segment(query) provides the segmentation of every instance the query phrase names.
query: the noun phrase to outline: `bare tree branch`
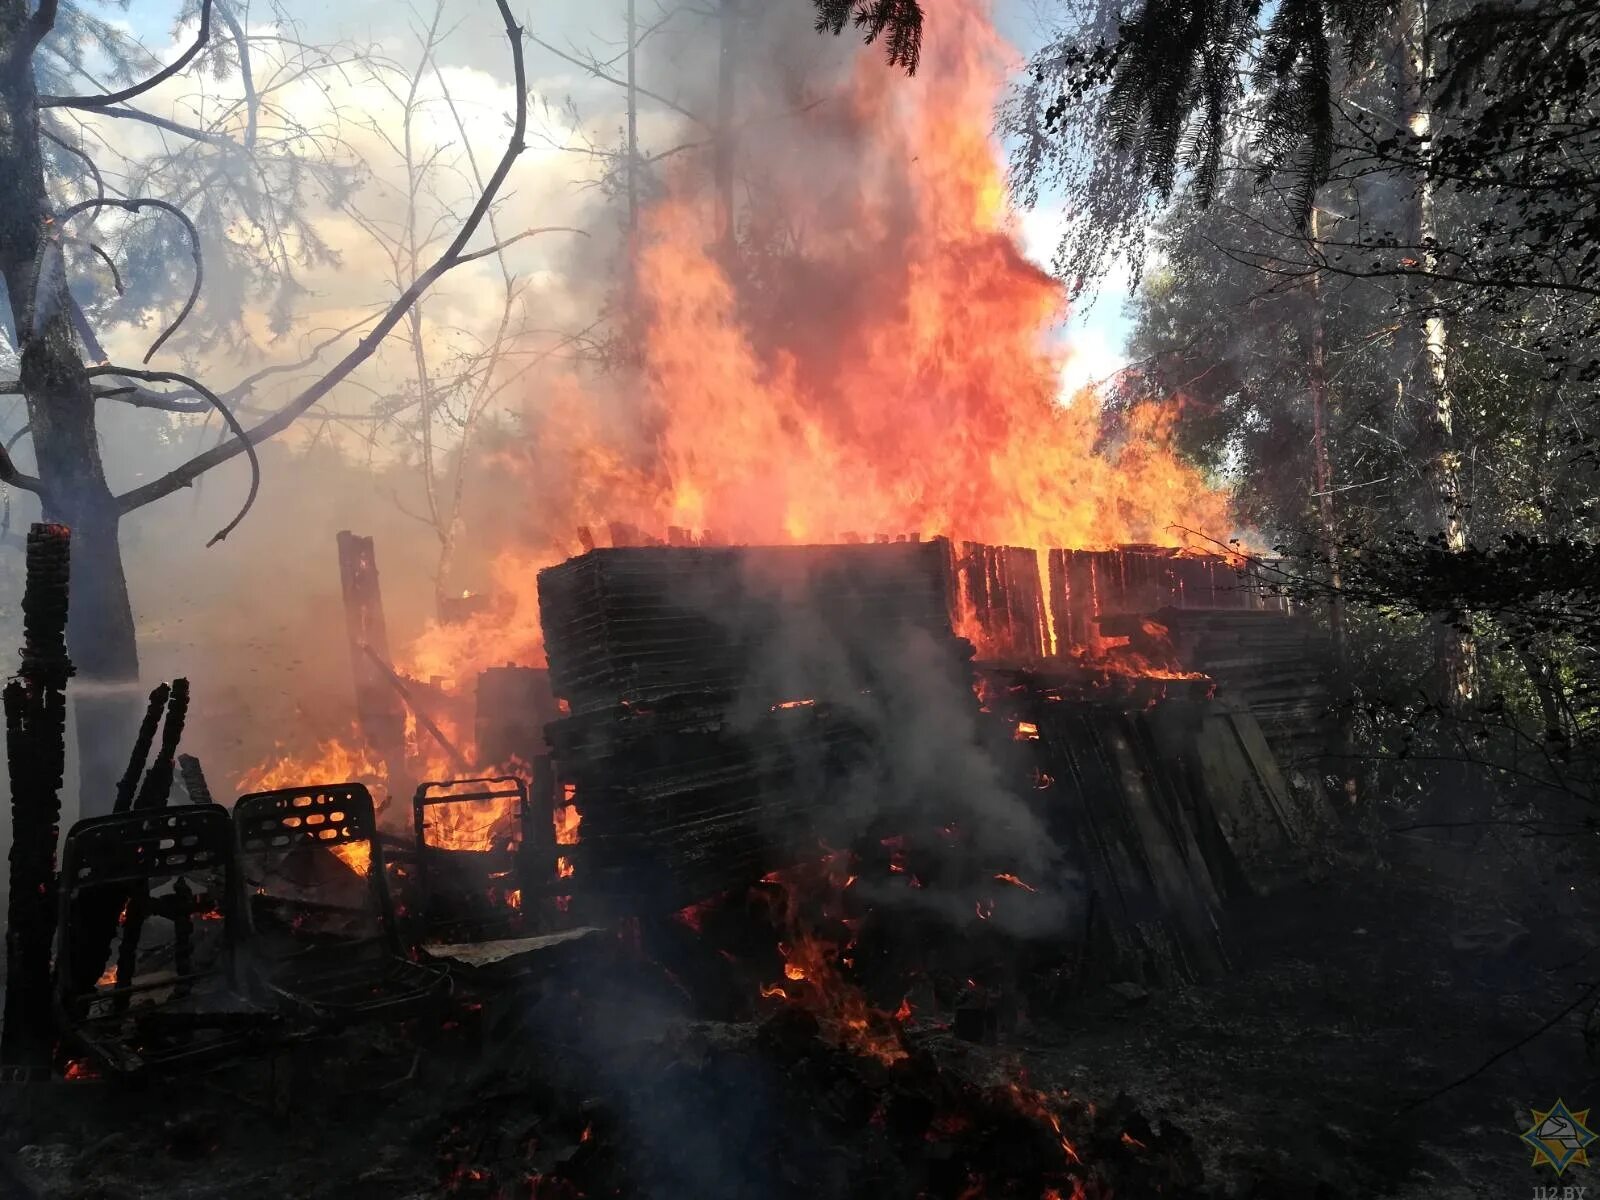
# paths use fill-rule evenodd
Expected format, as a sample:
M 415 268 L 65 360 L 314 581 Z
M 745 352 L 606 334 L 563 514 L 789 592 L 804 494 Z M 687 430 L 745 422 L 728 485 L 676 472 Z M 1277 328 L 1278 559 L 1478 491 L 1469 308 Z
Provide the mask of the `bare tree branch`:
M 212 406 L 202 398 L 187 399 L 179 395 L 154 392 L 131 383 L 124 386 L 92 389 L 95 399 L 114 399 L 132 407 L 184 414 L 192 414 L 210 411 Z
M 40 135 L 81 161 L 95 182 L 97 199 L 105 199 L 107 191 L 103 176 L 91 155 L 79 147 L 75 147 L 45 127 L 41 122 Z
M 103 115 L 145 123 L 196 141 L 230 148 L 237 147 L 238 143 L 228 135 L 188 125 L 138 109 L 126 107 L 102 109 Z
M 301 415 L 308 411 L 373 354 L 386 335 L 403 319 L 420 296 L 441 276 L 461 263 L 465 246 L 481 225 L 516 160 L 525 147 L 528 108 L 526 70 L 522 41 L 523 33 L 509 7 L 509 0 L 495 0 L 511 48 L 516 98 L 514 129 L 506 148 L 477 201 L 455 237 L 432 265 L 412 282 L 378 320 L 371 332 L 325 374 L 266 420 L 158 478 L 117 498 L 120 512 L 127 513 L 188 485 L 201 474 L 289 427 Z
M 201 0 L 200 21 L 195 41 L 175 60 L 144 81 L 114 92 L 98 96 L 80 97 L 40 96 L 38 101 L 39 107 L 64 107 L 95 110 L 107 109 L 152 89 L 182 71 L 202 50 L 209 38 L 212 0 Z M 48 5 L 53 11 L 55 3 Z
M 42 494 L 40 481 L 36 477 L 22 473 L 16 468 L 7 447 L 0 447 L 0 482 L 36 494 Z
M 246 430 L 222 400 L 215 394 L 190 376 L 170 371 L 152 371 L 111 366 L 90 368 L 86 373 L 90 378 L 109 375 L 155 383 L 172 382 L 183 384 L 201 396 L 218 412 L 237 438 L 248 439 Z M 247 497 L 235 517 L 207 542 L 208 548 L 227 537 L 243 519 L 252 506 L 258 493 L 261 475 L 260 463 L 253 445 L 247 439 L 241 443 L 251 465 L 251 483 Z
M 199 234 L 192 221 L 179 207 L 167 201 L 148 198 L 125 199 L 102 197 L 77 203 L 62 211 L 57 218 L 58 229 L 63 228 L 72 217 L 91 208 L 118 207 L 135 214 L 143 207 L 154 207 L 172 214 L 184 225 L 190 237 L 192 257 L 195 269 L 192 285 L 188 298 L 174 321 L 157 337 L 141 360 L 147 363 L 190 314 L 198 301 L 203 282 L 203 262 Z

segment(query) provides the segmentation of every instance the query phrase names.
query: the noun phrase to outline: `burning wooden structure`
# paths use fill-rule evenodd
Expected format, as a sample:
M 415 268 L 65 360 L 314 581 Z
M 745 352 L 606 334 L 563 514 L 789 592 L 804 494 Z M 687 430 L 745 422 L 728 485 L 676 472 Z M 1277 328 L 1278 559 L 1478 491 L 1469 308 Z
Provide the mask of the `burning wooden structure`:
M 1096 552 L 1034 550 L 932 540 L 811 547 L 628 546 L 596 549 L 540 574 L 540 601 L 554 690 L 572 712 L 548 727 L 555 778 L 582 817 L 581 839 L 565 851 L 572 893 L 593 911 L 665 911 L 750 882 L 841 838 L 840 795 L 866 776 L 880 789 L 875 811 L 923 821 L 948 819 L 917 796 L 896 796 L 894 757 L 917 739 L 892 732 L 908 694 L 943 693 L 966 707 L 974 727 L 1001 722 L 1027 758 L 1015 788 L 1066 850 L 1068 871 L 1083 881 L 1077 933 L 1103 976 L 1152 980 L 1205 977 L 1226 965 L 1220 910 L 1228 897 L 1267 888 L 1304 855 L 1321 812 L 1316 794 L 1290 788 L 1256 717 L 1303 749 L 1322 735 L 1317 686 L 1282 687 L 1289 678 L 1318 679 L 1319 641 L 1308 622 L 1226 560 L 1142 546 Z

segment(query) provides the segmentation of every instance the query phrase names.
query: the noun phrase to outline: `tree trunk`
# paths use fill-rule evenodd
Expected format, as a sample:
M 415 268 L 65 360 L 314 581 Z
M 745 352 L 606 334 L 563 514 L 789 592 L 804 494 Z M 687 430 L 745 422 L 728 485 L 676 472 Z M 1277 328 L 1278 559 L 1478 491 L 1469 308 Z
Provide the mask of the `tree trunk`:
M 1319 272 L 1313 272 L 1308 279 L 1308 361 L 1307 378 L 1313 425 L 1314 489 L 1330 588 L 1329 621 L 1341 682 L 1345 676 L 1346 653 L 1340 553 L 1331 478 L 1331 463 L 1327 434 L 1329 394 L 1327 362 L 1325 312 Z M 1320 238 L 1320 215 L 1314 203 L 1310 214 L 1309 239 L 1314 249 Z
M 1446 548 L 1456 553 L 1466 548 L 1466 526 L 1462 500 L 1460 462 L 1449 383 L 1445 318 L 1436 289 L 1428 278 L 1414 278 L 1408 288 L 1399 341 L 1400 367 L 1397 383 L 1397 414 L 1414 420 L 1425 488 L 1419 507 L 1424 520 L 1442 535 Z M 1432 273 L 1437 267 L 1434 191 L 1425 166 L 1433 133 L 1430 106 L 1433 72 L 1428 36 L 1428 0 L 1399 0 L 1396 9 L 1395 67 L 1398 121 L 1412 136 L 1420 163 L 1411 194 L 1404 203 L 1403 242 L 1421 270 Z M 1439 620 L 1435 630 L 1436 661 L 1439 680 L 1437 699 L 1447 711 L 1460 712 L 1473 700 L 1476 691 L 1475 647 L 1471 636 Z
M 75 707 L 82 816 L 110 811 L 115 783 L 138 710 L 138 665 L 135 629 L 118 540 L 119 509 L 107 483 L 95 429 L 95 403 L 73 332 L 71 300 L 62 270 L 40 268 L 49 245 L 51 208 L 45 188 L 36 91 L 30 58 L 24 56 L 0 77 L 0 260 L 21 355 L 20 375 L 37 467 L 44 518 L 73 528 L 69 650 L 77 670 Z M 0 0 L 0 58 L 4 58 L 30 6 L 21 0 Z

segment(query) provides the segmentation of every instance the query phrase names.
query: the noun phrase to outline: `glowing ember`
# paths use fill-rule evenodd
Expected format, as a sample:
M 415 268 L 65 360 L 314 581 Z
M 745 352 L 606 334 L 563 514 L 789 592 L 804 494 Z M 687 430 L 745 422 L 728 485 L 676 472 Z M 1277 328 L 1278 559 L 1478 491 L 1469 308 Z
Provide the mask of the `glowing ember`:
M 370 843 L 366 841 L 358 841 L 333 845 L 328 847 L 334 856 L 358 876 L 366 877 L 371 867 L 372 851 Z
M 1072 1144 L 1062 1131 L 1060 1118 L 1049 1106 L 1044 1095 L 1015 1081 L 1006 1085 L 1006 1090 L 1018 1110 L 1034 1119 L 1046 1124 L 1053 1130 L 1066 1157 L 1074 1164 L 1081 1164 L 1082 1160 Z
M 1016 740 L 1038 740 L 1040 735 L 1037 723 L 1026 721 L 1018 721 L 1013 735 Z
M 1001 873 L 994 876 L 997 881 L 1004 882 L 1021 889 L 1030 892 L 1037 892 L 1036 888 L 1010 873 Z
M 582 820 L 582 816 L 576 805 L 569 803 L 555 808 L 553 819 L 555 840 L 558 845 L 573 845 L 579 842 L 579 830 Z
M 775 918 L 785 937 L 779 948 L 785 959 L 784 977 L 791 982 L 804 981 L 807 986 L 794 995 L 780 985 L 761 985 L 762 998 L 776 998 L 804 1004 L 830 1036 L 857 1052 L 888 1064 L 908 1057 L 893 1017 L 872 1008 L 858 987 L 842 976 L 839 967 L 848 967 L 851 944 L 842 947 L 814 933 L 800 912 L 800 887 L 815 884 L 818 895 L 842 895 L 836 876 L 842 855 L 832 855 L 822 864 L 767 876 L 767 881 L 778 886 L 762 894 L 776 905 Z M 853 923 L 842 921 L 847 929 Z

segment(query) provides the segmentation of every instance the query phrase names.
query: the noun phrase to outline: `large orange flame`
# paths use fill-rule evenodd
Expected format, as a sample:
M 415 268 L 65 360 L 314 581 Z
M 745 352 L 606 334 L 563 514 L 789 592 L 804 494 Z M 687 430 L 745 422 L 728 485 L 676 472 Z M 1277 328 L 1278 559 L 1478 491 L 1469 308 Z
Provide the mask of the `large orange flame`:
M 416 674 L 453 676 L 506 661 L 540 662 L 533 572 L 578 550 L 576 529 L 618 519 L 660 537 L 673 525 L 735 542 L 835 541 L 845 534 L 943 533 L 996 544 L 1095 547 L 1121 542 L 1181 543 L 1180 525 L 1226 535 L 1224 497 L 1168 448 L 1171 408 L 1148 406 L 1124 415 L 1115 445 L 1104 445 L 1101 410 L 1093 395 L 1061 395 L 1063 288 L 1024 256 L 989 122 L 1016 55 L 994 31 L 982 0 L 932 0 L 922 68 L 908 79 L 863 50 L 837 94 L 782 125 L 783 150 L 743 149 L 763 187 L 744 224 L 747 246 L 735 267 L 719 252 L 705 170 L 685 166 L 644 216 L 636 262 L 642 366 L 621 402 L 591 383 L 559 382 L 526 397 L 531 438 L 507 457 L 526 472 L 541 534 L 500 556 L 495 583 L 516 598 L 516 609 L 429 631 L 414 649 Z
M 530 379 L 523 402 L 528 437 L 497 453 L 497 464 L 523 480 L 525 519 L 514 542 L 500 548 L 491 571 L 500 602 L 460 623 L 432 625 L 399 659 L 407 675 L 465 682 L 487 666 L 543 663 L 535 572 L 581 550 L 580 527 L 602 544 L 610 520 L 662 537 L 674 526 L 718 542 L 826 542 L 852 535 L 942 534 L 991 544 L 1088 548 L 1132 541 L 1182 545 L 1185 527 L 1227 536 L 1226 498 L 1172 451 L 1168 437 L 1177 402 L 1122 413 L 1110 438 L 1094 395 L 1062 396 L 1064 289 L 1023 255 L 990 117 L 1017 57 L 992 28 L 983 0 L 928 0 L 923 66 L 912 79 L 886 67 L 874 50 L 861 51 L 833 94 L 787 115 L 764 145 L 748 137 L 741 153 L 761 192 L 742 222 L 744 249 L 732 257 L 718 247 L 707 171 L 687 162 L 644 213 L 634 258 L 639 370 L 608 378 Z M 341 743 L 253 771 L 248 785 L 382 775 Z M 415 778 L 444 778 L 459 772 L 431 761 Z M 437 749 L 423 737 L 413 747 L 432 760 Z

